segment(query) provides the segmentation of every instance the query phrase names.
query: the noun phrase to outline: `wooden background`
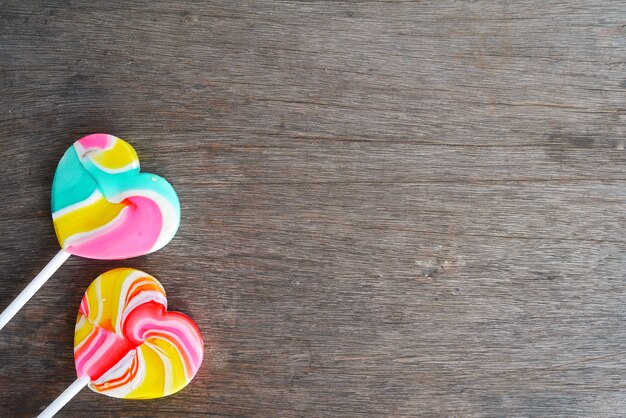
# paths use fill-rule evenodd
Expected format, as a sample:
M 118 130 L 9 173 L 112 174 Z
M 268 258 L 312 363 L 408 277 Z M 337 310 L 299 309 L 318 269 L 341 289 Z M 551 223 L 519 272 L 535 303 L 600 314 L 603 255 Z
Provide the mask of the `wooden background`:
M 168 398 L 150 401 L 116 401 L 85 389 L 61 412 L 60 417 L 172 416 L 624 416 L 626 412 L 625 303 L 626 237 L 626 1 L 548 1 L 312 2 L 32 1 L 0 1 L 0 305 L 3 309 L 58 250 L 49 212 L 50 187 L 56 164 L 68 145 L 86 133 L 108 132 L 129 140 L 139 152 L 144 170 L 165 176 L 177 188 L 183 208 L 181 231 L 167 247 L 151 255 L 123 262 L 103 262 L 72 258 L 0 334 L 0 417 L 33 417 L 74 380 L 72 349 L 74 320 L 83 291 L 100 272 L 123 265 L 144 269 L 161 280 L 169 294 L 170 308 L 192 315 L 205 335 L 206 363 L 188 389 Z

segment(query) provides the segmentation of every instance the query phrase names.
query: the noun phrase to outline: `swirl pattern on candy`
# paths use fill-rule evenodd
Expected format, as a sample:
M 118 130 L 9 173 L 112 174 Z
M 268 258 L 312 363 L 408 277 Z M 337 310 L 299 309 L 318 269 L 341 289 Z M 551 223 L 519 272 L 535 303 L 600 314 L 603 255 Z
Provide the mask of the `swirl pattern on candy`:
M 52 189 L 52 216 L 57 237 L 62 248 L 71 254 L 96 259 L 125 259 L 150 253 L 163 247 L 174 237 L 180 222 L 180 204 L 176 193 L 171 185 L 163 178 L 149 173 L 140 173 L 139 159 L 133 147 L 124 140 L 108 134 L 92 134 L 79 139 L 66 152 L 60 161 L 55 174 Z
M 200 367 L 203 357 L 203 341 L 196 324 L 184 314 L 167 311 L 167 299 L 162 285 L 153 277 L 139 270 L 128 268 L 118 268 L 102 274 L 88 288 L 81 303 L 75 329 L 74 352 L 77 373 L 79 378 L 89 376 L 91 390 L 117 398 L 138 399 L 149 399 L 170 395 L 184 388 L 192 379 Z

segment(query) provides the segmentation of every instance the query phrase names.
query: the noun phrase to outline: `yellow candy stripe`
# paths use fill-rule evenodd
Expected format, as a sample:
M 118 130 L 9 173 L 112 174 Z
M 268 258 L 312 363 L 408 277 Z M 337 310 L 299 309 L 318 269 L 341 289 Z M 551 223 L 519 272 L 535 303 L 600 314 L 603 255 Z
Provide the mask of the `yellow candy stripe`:
M 124 141 L 120 141 L 119 138 L 112 137 L 114 142 L 112 146 L 103 151 L 93 153 L 93 156 L 89 155 L 92 161 L 98 165 L 102 169 L 110 172 L 125 171 L 139 166 L 139 160 L 134 148 Z
M 77 322 L 75 329 L 75 339 L 74 343 L 76 347 L 80 347 L 92 334 L 94 327 L 87 319 L 83 314 L 79 314 Z
M 143 379 L 134 391 L 132 391 L 125 397 L 135 399 L 143 399 L 156 398 L 164 396 L 165 390 L 166 369 L 161 358 L 156 352 L 145 344 L 137 348 L 141 352 L 142 364 L 149 365 L 144 371 Z
M 150 338 L 145 341 L 140 348 L 144 357 L 150 359 L 151 367 L 146 372 L 146 378 L 142 384 L 134 391 L 127 396 L 132 397 L 147 396 L 151 398 L 163 396 L 164 393 L 173 393 L 176 388 L 184 387 L 190 379 L 185 374 L 185 367 L 181 358 L 181 354 L 175 346 L 167 340 L 159 338 Z
M 58 212 L 61 214 L 53 214 L 53 221 L 57 236 L 63 248 L 65 248 L 69 245 L 68 238 L 81 233 L 91 232 L 104 226 L 114 220 L 127 205 L 121 204 L 111 203 L 100 194 L 97 190 L 92 196 L 80 203 Z

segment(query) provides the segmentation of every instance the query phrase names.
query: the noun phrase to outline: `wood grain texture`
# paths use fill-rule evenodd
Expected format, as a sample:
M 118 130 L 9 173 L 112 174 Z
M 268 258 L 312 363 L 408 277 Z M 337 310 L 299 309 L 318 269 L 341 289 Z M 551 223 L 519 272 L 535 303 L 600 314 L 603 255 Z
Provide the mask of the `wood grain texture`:
M 84 390 L 59 414 L 65 417 L 156 416 L 568 416 L 624 416 L 626 412 L 626 331 L 624 326 L 626 246 L 622 228 L 626 221 L 626 3 L 622 1 L 471 1 L 229 2 L 0 1 L 0 165 L 0 307 L 6 306 L 57 251 L 49 210 L 50 183 L 59 157 L 74 140 L 89 132 L 109 132 L 131 141 L 140 155 L 143 169 L 165 176 L 177 187 L 183 209 L 182 227 L 170 245 L 152 255 L 117 263 L 72 258 L 0 334 L 0 417 L 34 417 L 74 380 L 72 353 L 73 324 L 80 299 L 90 281 L 109 268 L 127 265 L 149 271 L 164 283 L 172 308 L 193 316 L 206 337 L 206 361 L 192 385 L 173 397 L 145 402 L 119 401 Z

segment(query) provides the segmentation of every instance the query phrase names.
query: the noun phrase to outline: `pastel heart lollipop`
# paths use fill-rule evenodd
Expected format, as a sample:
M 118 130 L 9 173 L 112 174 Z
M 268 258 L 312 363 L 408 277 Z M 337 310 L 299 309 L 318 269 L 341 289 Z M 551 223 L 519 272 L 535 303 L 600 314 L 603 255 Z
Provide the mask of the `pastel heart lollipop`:
M 180 205 L 176 192 L 166 180 L 154 174 L 140 172 L 139 160 L 133 147 L 122 139 L 106 134 L 92 134 L 79 139 L 65 153 L 58 165 L 52 185 L 52 214 L 55 231 L 62 249 L 0 315 L 0 331 L 10 320 L 71 254 L 94 259 L 125 259 L 150 253 L 163 247 L 173 238 L 180 224 Z
M 118 268 L 105 273 L 94 280 L 87 290 L 81 302 L 75 330 L 74 347 L 75 362 L 78 379 L 54 402 L 39 417 L 50 417 L 86 385 L 96 392 L 117 398 L 134 399 L 151 399 L 170 395 L 184 388 L 195 376 L 203 360 L 203 339 L 195 323 L 186 315 L 176 312 L 168 312 L 166 295 L 162 286 L 155 278 L 144 272 L 130 268 Z
M 95 259 L 123 259 L 143 255 L 160 249 L 172 239 L 178 228 L 180 220 L 180 205 L 174 189 L 165 179 L 153 174 L 141 173 L 137 154 L 130 144 L 115 136 L 104 134 L 93 134 L 82 138 L 66 151 L 59 163 L 52 186 L 52 215 L 57 237 L 62 248 L 72 254 Z

